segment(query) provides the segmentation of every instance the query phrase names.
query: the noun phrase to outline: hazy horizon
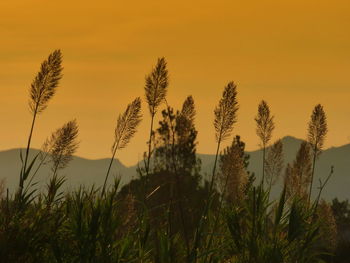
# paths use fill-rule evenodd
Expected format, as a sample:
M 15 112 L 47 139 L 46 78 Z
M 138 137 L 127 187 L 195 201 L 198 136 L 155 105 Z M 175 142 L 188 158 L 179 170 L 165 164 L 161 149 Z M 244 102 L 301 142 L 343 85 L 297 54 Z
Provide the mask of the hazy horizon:
M 170 81 L 167 99 L 170 105 L 178 109 L 188 95 L 193 95 L 197 112 L 196 125 L 198 132 L 198 152 L 208 153 L 215 149 L 213 121 L 213 111 L 221 96 L 224 87 L 231 79 L 237 84 L 238 100 L 240 107 L 233 133 L 241 135 L 249 150 L 256 149 L 258 144 L 254 120 L 259 102 L 263 99 L 267 101 L 275 118 L 276 126 L 272 139 L 291 134 L 299 138 L 305 138 L 312 109 L 319 103 L 323 105 L 328 118 L 329 132 L 325 143 L 326 147 L 343 145 L 350 142 L 350 109 L 348 102 L 350 95 L 350 79 L 348 75 L 350 68 L 349 2 L 341 0 L 333 1 L 255 1 L 217 1 L 214 5 L 211 1 L 191 2 L 179 1 L 165 5 L 160 1 L 139 1 L 121 4 L 117 1 L 104 0 L 98 3 L 94 2 L 64 0 L 57 3 L 40 0 L 17 0 L 0 2 L 0 18 L 2 33 L 0 57 L 0 120 L 3 124 L 1 134 L 0 149 L 24 147 L 30 126 L 31 116 L 28 110 L 28 89 L 42 62 L 55 49 L 61 49 L 63 54 L 63 78 L 48 108 L 37 120 L 32 143 L 33 147 L 40 148 L 45 139 L 56 129 L 69 120 L 76 118 L 79 126 L 81 144 L 76 154 L 90 158 L 109 156 L 117 117 L 136 96 L 144 97 L 144 79 L 155 64 L 158 57 L 165 56 L 168 63 Z M 150 119 L 144 99 L 142 106 L 143 120 L 136 135 L 129 146 L 118 155 L 126 165 L 142 158 L 142 153 L 146 148 Z
M 123 161 L 123 150 L 122 150 L 119 155 L 115 156 L 115 159 L 118 159 L 123 165 L 130 166 L 134 166 L 138 162 L 142 160 L 143 159 L 138 159 L 132 160 L 132 158 L 130 163 L 126 163 Z M 75 157 L 82 158 L 82 159 L 94 161 L 95 160 L 109 159 L 111 158 L 111 154 L 106 156 L 98 156 L 93 158 L 78 154 L 74 154 Z M 344 146 L 350 145 L 350 142 L 342 145 L 325 147 L 323 150 L 324 151 L 335 148 L 343 147 Z M 2 152 L 21 149 L 25 149 L 25 147 L 11 147 L 13 148 L 4 149 L 0 149 L 0 152 Z M 291 135 L 287 135 L 280 138 L 281 139 L 291 138 L 294 140 L 305 140 Z M 197 150 L 197 154 L 202 155 L 215 155 L 214 149 L 212 152 L 198 152 Z M 246 150 L 247 153 L 252 152 L 261 151 L 262 149 L 258 146 L 256 146 L 256 148 L 250 150 Z M 40 150 L 40 148 L 37 148 L 31 147 L 32 150 Z
M 0 124 L 0 254 L 1 262 L 216 262 L 248 263 L 295 262 L 310 263 L 314 262 L 341 263 L 350 261 L 350 246 L 350 102 L 350 0 L 240 0 L 179 0 L 175 1 L 153 0 L 120 1 L 116 0 L 85 1 L 81 0 L 0 0 Z

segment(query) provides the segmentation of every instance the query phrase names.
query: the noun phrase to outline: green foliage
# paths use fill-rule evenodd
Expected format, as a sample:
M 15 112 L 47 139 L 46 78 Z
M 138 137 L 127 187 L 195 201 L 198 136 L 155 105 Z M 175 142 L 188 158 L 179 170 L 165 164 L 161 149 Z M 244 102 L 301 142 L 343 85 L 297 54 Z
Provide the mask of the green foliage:
M 333 261 L 336 263 L 343 263 L 347 262 L 350 257 L 350 205 L 348 200 L 340 201 L 337 198 L 332 201 L 332 208 L 337 227 L 337 233 L 338 231 L 337 240 L 337 244 L 334 255 Z
M 234 205 L 226 211 L 227 222 L 231 237 L 228 249 L 232 262 L 259 262 L 263 263 L 268 262 L 320 262 L 323 252 L 316 246 L 319 238 L 319 222 L 313 220 L 311 210 L 302 201 L 295 199 L 289 208 L 286 201 L 286 193 L 285 189 L 281 194 L 279 202 L 273 208 L 268 201 L 268 192 L 263 190 L 261 186 L 257 188 L 253 188 L 242 205 Z

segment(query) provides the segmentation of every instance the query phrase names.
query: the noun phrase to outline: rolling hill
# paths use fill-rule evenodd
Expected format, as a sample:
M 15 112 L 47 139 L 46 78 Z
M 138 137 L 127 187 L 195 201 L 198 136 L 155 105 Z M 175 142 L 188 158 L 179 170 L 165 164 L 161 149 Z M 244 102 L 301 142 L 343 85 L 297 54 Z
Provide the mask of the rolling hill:
M 323 197 L 329 200 L 338 197 L 340 200 L 345 199 L 350 199 L 350 144 L 339 147 L 334 147 L 324 150 L 317 163 L 315 178 L 315 192 L 318 185 L 319 179 L 324 180 L 329 173 L 331 165 L 334 165 L 334 173 L 323 193 Z M 82 184 L 86 186 L 90 186 L 94 184 L 101 187 L 109 162 L 109 158 L 103 159 L 91 160 L 75 156 L 68 167 L 60 172 L 68 178 L 65 186 L 69 189 L 75 188 Z M 19 171 L 21 166 L 20 155 L 20 149 L 13 149 L 0 152 L 0 179 L 5 178 L 7 186 L 11 192 L 15 189 L 18 183 Z M 112 170 L 112 175 L 120 176 L 122 185 L 137 177 L 137 165 L 142 165 L 140 163 L 133 166 L 127 167 L 117 160 L 115 160 Z M 289 136 L 287 136 L 282 139 L 284 147 L 284 154 L 285 162 L 288 163 L 293 161 L 302 140 Z M 254 172 L 258 182 L 260 177 L 262 164 L 262 150 L 247 152 L 250 156 L 249 171 Z M 204 177 L 208 177 L 211 171 L 215 156 L 206 154 L 197 154 L 202 161 L 202 172 Z M 50 167 L 44 165 L 36 177 L 39 186 L 43 186 L 47 182 L 50 175 Z M 274 196 L 280 191 L 281 185 L 281 179 L 273 191 Z M 31 156 L 39 152 L 35 149 L 31 151 Z

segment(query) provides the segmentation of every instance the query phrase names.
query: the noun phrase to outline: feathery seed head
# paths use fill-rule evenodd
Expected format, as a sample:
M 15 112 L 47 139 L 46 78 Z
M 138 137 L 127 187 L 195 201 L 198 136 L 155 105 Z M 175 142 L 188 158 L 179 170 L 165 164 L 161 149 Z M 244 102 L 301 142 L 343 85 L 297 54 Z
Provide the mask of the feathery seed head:
M 131 139 L 137 131 L 137 127 L 141 121 L 141 100 L 138 96 L 133 102 L 128 105 L 124 113 L 118 116 L 117 124 L 115 130 L 115 138 L 114 142 L 112 146 L 112 152 L 116 151 L 116 150 L 125 148 Z
M 223 153 L 220 157 L 219 164 L 220 168 L 219 177 L 219 181 L 221 190 L 228 202 L 236 202 L 242 199 L 244 194 L 244 190 L 248 181 L 248 175 L 245 169 L 244 159 L 244 150 L 237 137 L 233 141 L 231 146 L 224 149 Z
M 267 103 L 263 100 L 262 100 L 258 107 L 258 113 L 255 119 L 257 125 L 256 132 L 262 143 L 262 146 L 266 146 L 270 140 L 272 136 L 272 131 L 273 131 L 275 127 L 273 122 L 274 116 L 271 116 L 269 107 Z
M 237 100 L 237 95 L 236 86 L 233 82 L 229 82 L 227 86 L 224 89 L 222 97 L 219 102 L 219 105 L 215 107 L 214 114 L 215 115 L 214 124 L 216 141 L 218 142 L 225 139 L 230 136 L 233 129 L 233 124 L 237 121 L 237 117 L 236 113 L 239 107 Z
M 276 182 L 281 174 L 284 166 L 283 149 L 283 145 L 282 140 L 279 139 L 274 143 L 268 151 L 266 162 L 265 170 L 266 174 L 266 179 L 271 185 L 276 183 Z
M 302 142 L 298 151 L 295 159 L 292 165 L 288 164 L 286 171 L 286 182 L 287 192 L 288 196 L 297 196 L 306 200 L 307 196 L 307 188 L 309 187 L 311 179 L 311 173 L 312 165 L 310 153 L 310 145 L 306 142 Z
M 48 102 L 54 95 L 60 79 L 62 78 L 62 69 L 63 69 L 61 65 L 62 61 L 62 55 L 60 50 L 56 50 L 49 55 L 48 59 L 41 64 L 41 68 L 31 85 L 30 92 L 29 108 L 32 113 L 40 113 L 46 109 Z
M 319 105 L 316 105 L 313 111 L 311 116 L 311 120 L 309 121 L 308 134 L 308 141 L 312 147 L 312 149 L 315 153 L 317 156 L 321 153 L 326 135 L 328 131 L 327 124 L 327 119 L 322 105 L 318 104 Z
M 56 170 L 65 168 L 71 160 L 74 154 L 77 149 L 79 144 L 76 140 L 78 135 L 78 126 L 76 120 L 73 120 L 68 122 L 54 132 L 49 139 L 46 140 L 43 147 L 44 151 L 48 153 L 51 160 L 50 160 L 53 164 L 52 168 L 54 171 Z
M 183 104 L 182 110 L 181 111 L 181 115 L 185 117 L 188 120 L 192 122 L 194 121 L 195 115 L 196 114 L 193 97 L 192 96 L 188 96 Z
M 153 117 L 157 110 L 158 106 L 162 103 L 165 98 L 167 93 L 168 81 L 168 74 L 167 65 L 166 61 L 164 57 L 159 58 L 156 65 L 150 74 L 146 76 L 145 93 L 147 103 L 148 103 L 150 113 Z
M 194 122 L 196 113 L 194 101 L 192 96 L 188 96 L 183 104 L 182 110 L 181 111 L 176 118 L 176 124 L 175 129 L 178 134 L 180 140 L 185 138 L 190 135 L 190 131 L 194 126 Z

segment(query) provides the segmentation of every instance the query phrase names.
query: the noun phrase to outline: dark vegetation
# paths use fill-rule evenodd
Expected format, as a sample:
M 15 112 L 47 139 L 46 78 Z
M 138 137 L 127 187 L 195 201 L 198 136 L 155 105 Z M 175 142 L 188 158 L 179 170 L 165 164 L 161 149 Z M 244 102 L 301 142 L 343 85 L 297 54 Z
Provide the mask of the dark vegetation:
M 318 192 L 311 195 L 311 191 L 315 191 L 314 172 L 327 132 L 326 116 L 322 106 L 318 104 L 313 110 L 309 124 L 307 141 L 301 145 L 294 162 L 284 168 L 283 161 L 283 146 L 280 139 L 270 145 L 275 124 L 268 103 L 263 100 L 258 107 L 256 132 L 261 141 L 263 163 L 260 176 L 248 172 L 249 156 L 244 152 L 245 144 L 239 135 L 232 135 L 238 112 L 237 87 L 232 81 L 228 83 L 214 112 L 214 124 L 216 144 L 216 157 L 210 178 L 206 181 L 201 173 L 201 163 L 196 154 L 197 132 L 195 125 L 196 110 L 193 98 L 189 96 L 178 111 L 169 106 L 166 100 L 168 85 L 168 73 L 165 58 L 159 59 L 152 72 L 146 76 L 145 90 L 149 113 L 151 117 L 149 138 L 143 164 L 138 169 L 139 177 L 120 188 L 118 177 L 109 185 L 110 172 L 118 150 L 125 148 L 136 132 L 141 119 L 141 98 L 136 98 L 117 119 L 110 163 L 106 170 L 104 185 L 87 188 L 83 187 L 67 193 L 60 189 L 67 179 L 59 172 L 68 164 L 77 148 L 78 125 L 75 120 L 68 122 L 52 134 L 44 144 L 41 152 L 32 159 L 28 157 L 37 119 L 54 95 L 62 75 L 61 51 L 54 51 L 42 65 L 30 88 L 30 109 L 32 120 L 26 151 L 20 155 L 22 161 L 18 189 L 12 194 L 2 186 L 2 194 L 0 206 L 0 262 L 220 262 L 255 263 L 350 262 L 350 208 L 348 202 L 335 199 L 331 205 L 322 200 L 322 192 L 333 172 L 330 166 L 329 177 L 319 182 Z M 35 174 L 44 165 L 51 165 L 51 175 L 45 189 L 37 189 Z M 270 192 L 279 178 L 283 178 L 284 186 L 277 201 L 270 198 Z M 162 118 L 155 129 L 155 116 L 160 113 Z M 222 148 L 222 143 L 227 140 L 233 140 L 229 147 Z

